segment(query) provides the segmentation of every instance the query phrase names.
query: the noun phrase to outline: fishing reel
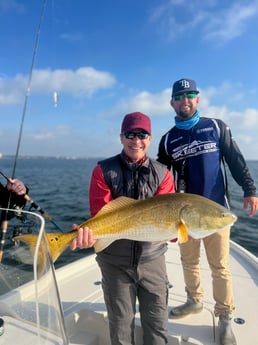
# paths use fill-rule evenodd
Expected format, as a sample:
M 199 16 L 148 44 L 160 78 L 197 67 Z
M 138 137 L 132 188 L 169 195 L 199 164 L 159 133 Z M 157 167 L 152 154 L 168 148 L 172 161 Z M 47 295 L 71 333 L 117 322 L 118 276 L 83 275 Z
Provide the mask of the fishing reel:
M 8 224 L 7 233 L 6 239 L 16 246 L 20 244 L 15 240 L 15 236 L 16 237 L 23 234 L 28 234 L 32 233 L 32 230 L 34 225 L 30 218 L 29 220 L 27 214 L 21 211 L 23 209 L 16 205 L 14 205 L 12 210 L 8 210 L 4 211 L 5 213 L 1 215 L 2 220 L 6 219 L 8 220 Z M 2 236 L 1 232 L 3 231 L 0 228 L 0 236 Z
M 18 246 L 20 245 L 20 241 L 16 239 L 17 236 L 27 234 L 31 234 L 32 232 L 32 228 L 30 226 L 14 225 L 12 229 L 12 231 L 9 237 L 10 241 L 12 242 L 14 246 Z

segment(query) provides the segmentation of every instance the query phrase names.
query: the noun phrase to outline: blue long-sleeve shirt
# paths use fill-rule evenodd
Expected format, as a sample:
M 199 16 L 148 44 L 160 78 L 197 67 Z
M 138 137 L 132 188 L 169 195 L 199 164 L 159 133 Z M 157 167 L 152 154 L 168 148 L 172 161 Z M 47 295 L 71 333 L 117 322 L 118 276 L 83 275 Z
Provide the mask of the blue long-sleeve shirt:
M 245 197 L 256 195 L 256 189 L 245 160 L 236 143 L 233 139 L 229 128 L 222 120 L 201 117 L 198 123 L 192 128 L 188 130 L 172 127 L 166 134 L 162 136 L 159 146 L 158 157 L 158 161 L 167 165 L 169 169 L 173 168 L 177 190 L 179 189 L 179 180 L 185 180 L 185 192 L 202 195 L 224 206 L 228 206 L 226 191 L 225 176 L 222 161 L 223 158 L 227 164 L 234 179 L 243 189 Z

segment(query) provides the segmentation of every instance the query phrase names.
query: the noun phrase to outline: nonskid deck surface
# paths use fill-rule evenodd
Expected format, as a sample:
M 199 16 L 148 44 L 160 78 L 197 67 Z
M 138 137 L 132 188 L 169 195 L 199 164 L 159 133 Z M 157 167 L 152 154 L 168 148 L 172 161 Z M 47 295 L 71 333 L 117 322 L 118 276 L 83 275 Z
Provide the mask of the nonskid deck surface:
M 101 275 L 94 254 L 56 271 L 68 331 L 70 335 L 71 344 L 78 344 L 93 345 L 97 344 L 108 345 L 108 321 L 101 286 Z M 254 308 L 258 303 L 258 265 L 248 253 L 240 251 L 238 245 L 232 244 L 231 249 L 230 265 L 232 274 L 236 309 L 233 318 L 241 323 L 233 323 L 233 329 L 239 345 L 255 344 L 258 338 L 258 315 Z M 176 320 L 169 320 L 168 329 L 170 337 L 169 344 L 218 344 L 217 327 L 218 320 L 214 317 L 213 310 L 214 302 L 212 296 L 211 274 L 209 269 L 204 250 L 202 249 L 201 258 L 202 282 L 205 293 L 203 313 Z M 169 243 L 169 248 L 166 256 L 168 276 L 171 285 L 169 297 L 169 309 L 185 302 L 185 297 L 183 277 L 178 247 L 177 243 Z M 137 330 L 137 345 L 141 345 L 141 332 L 139 314 L 136 318 Z
M 110 345 L 107 315 L 101 285 L 101 274 L 95 259 L 95 253 L 56 270 L 56 276 L 61 298 L 70 345 Z M 232 242 L 231 249 L 230 264 L 233 277 L 233 283 L 236 309 L 234 315 L 233 328 L 238 345 L 252 345 L 257 343 L 258 335 L 258 315 L 255 308 L 258 304 L 258 259 Z M 168 321 L 168 345 L 174 345 L 203 345 L 218 344 L 217 327 L 217 320 L 214 316 L 213 311 L 214 302 L 212 296 L 211 274 L 204 251 L 202 248 L 201 260 L 202 284 L 205 292 L 204 305 L 204 310 L 200 313 L 181 319 Z M 0 314 L 5 315 L 6 329 L 5 335 L 0 338 L 3 343 L 11 336 L 22 333 L 26 334 L 26 337 L 19 336 L 19 344 L 23 344 L 25 339 L 27 345 L 30 336 L 32 345 L 37 333 L 33 324 L 21 321 L 14 312 L 18 312 L 22 302 L 24 320 L 30 320 L 32 314 L 36 312 L 28 306 L 34 306 L 35 299 L 33 284 L 32 281 L 6 295 L 2 295 L 0 299 Z M 169 292 L 169 305 L 168 312 L 173 307 L 185 302 L 185 296 L 182 269 L 177 243 L 169 243 L 166 257 L 168 276 L 171 287 Z M 52 333 L 45 333 L 43 328 L 42 337 L 46 339 L 45 345 L 67 345 Z M 136 345 L 142 345 L 142 337 L 139 313 L 136 314 Z M 45 282 L 44 278 L 41 283 Z
M 230 266 L 232 275 L 235 307 L 232 323 L 232 327 L 237 340 L 237 345 L 256 344 L 258 337 L 258 315 L 254 308 L 258 303 L 258 259 L 253 256 L 242 248 L 231 242 L 230 257 Z M 173 333 L 180 331 L 182 335 L 189 334 L 193 337 L 199 340 L 204 344 L 218 344 L 218 339 L 217 328 L 218 318 L 215 318 L 213 313 L 214 303 L 212 295 L 212 287 L 211 272 L 208 265 L 203 247 L 201 253 L 201 279 L 205 294 L 204 301 L 204 309 L 202 313 L 189 316 L 181 319 L 171 320 L 170 327 Z M 184 290 L 183 276 L 178 246 L 171 246 L 167 258 L 167 268 L 170 281 L 173 286 L 170 291 L 169 302 L 169 307 L 180 305 L 186 301 L 186 296 Z

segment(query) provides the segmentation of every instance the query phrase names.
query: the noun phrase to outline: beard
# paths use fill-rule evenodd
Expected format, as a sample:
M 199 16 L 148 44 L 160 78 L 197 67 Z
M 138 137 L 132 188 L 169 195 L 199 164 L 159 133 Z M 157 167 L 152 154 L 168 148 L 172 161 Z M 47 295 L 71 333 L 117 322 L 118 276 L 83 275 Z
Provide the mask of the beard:
M 189 111 L 183 111 L 181 110 L 177 112 L 177 116 L 181 119 L 183 120 L 187 120 L 191 118 L 195 113 L 195 110 L 194 112 L 191 108 Z

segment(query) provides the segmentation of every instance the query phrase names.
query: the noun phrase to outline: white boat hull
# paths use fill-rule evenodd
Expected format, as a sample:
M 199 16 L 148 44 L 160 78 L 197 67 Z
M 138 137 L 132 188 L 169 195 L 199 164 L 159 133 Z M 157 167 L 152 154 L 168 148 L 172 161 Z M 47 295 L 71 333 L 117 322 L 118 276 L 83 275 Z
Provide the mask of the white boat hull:
M 93 253 L 84 258 L 73 262 L 55 270 L 48 255 L 45 271 L 40 277 L 37 272 L 37 254 L 27 262 L 20 272 L 22 276 L 28 267 L 32 267 L 32 274 L 33 280 L 23 285 L 11 288 L 9 292 L 0 294 L 0 345 L 7 345 L 13 344 L 20 345 L 110 345 L 108 321 L 101 285 L 101 273 L 95 259 L 95 254 Z M 239 345 L 252 345 L 257 344 L 258 334 L 258 314 L 256 310 L 258 303 L 258 259 L 247 251 L 235 243 L 231 241 L 230 258 L 230 263 L 233 280 L 234 295 L 236 309 L 234 314 L 233 329 Z M 211 273 L 202 247 L 201 256 L 201 264 L 202 284 L 205 292 L 203 312 L 177 320 L 168 319 L 168 345 L 211 345 L 218 344 L 217 327 L 217 320 L 214 316 L 213 311 L 214 302 L 212 296 Z M 171 285 L 169 296 L 169 308 L 184 303 L 186 299 L 182 269 L 179 251 L 177 243 L 168 243 L 168 250 L 166 254 L 166 261 L 169 281 Z M 9 267 L 1 266 L 0 275 L 2 287 L 9 284 L 9 277 L 3 274 L 9 270 L 13 276 L 15 267 L 9 263 Z M 136 345 L 142 345 L 142 337 L 139 313 L 136 313 Z M 42 218 L 38 216 L 43 223 L 39 225 L 39 240 L 45 247 L 46 254 L 48 251 L 44 233 L 44 223 Z M 27 258 L 30 254 L 25 246 L 20 248 L 19 257 Z M 35 220 L 35 214 L 29 215 Z M 9 257 L 13 257 L 12 251 Z M 1 322 L 3 322 L 3 326 L 1 330 Z

